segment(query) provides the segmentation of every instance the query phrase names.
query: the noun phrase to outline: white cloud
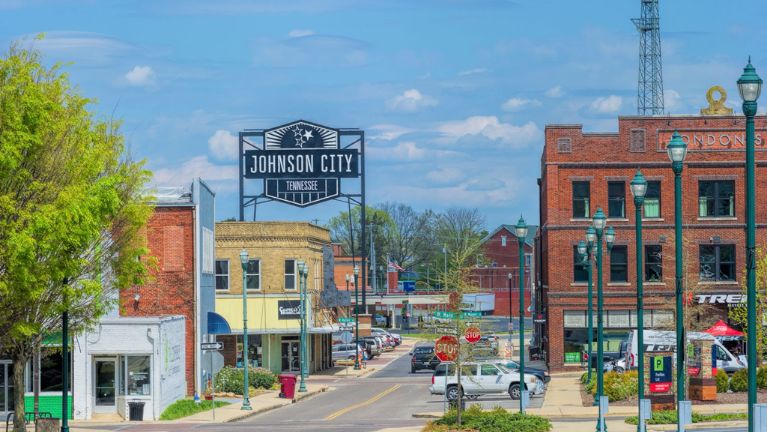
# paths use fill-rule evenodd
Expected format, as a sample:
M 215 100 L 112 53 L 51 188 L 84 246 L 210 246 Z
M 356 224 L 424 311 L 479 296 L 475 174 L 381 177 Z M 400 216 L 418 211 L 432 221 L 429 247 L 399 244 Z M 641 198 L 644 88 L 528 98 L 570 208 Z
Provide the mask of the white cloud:
M 371 158 L 381 160 L 411 161 L 423 159 L 426 155 L 426 150 L 417 146 L 416 142 L 407 141 L 398 143 L 396 146 L 383 148 L 381 147 L 372 147 L 367 150 Z
M 238 137 L 233 135 L 228 130 L 217 130 L 208 140 L 209 149 L 214 158 L 221 160 L 236 160 L 239 152 L 239 144 Z
M 545 92 L 545 96 L 552 98 L 558 98 L 563 96 L 564 92 L 561 86 L 557 85 L 549 89 Z
M 671 112 L 681 108 L 682 104 L 681 95 L 677 91 L 670 89 L 666 89 L 664 92 L 664 110 Z
M 604 114 L 611 114 L 616 113 L 620 110 L 622 103 L 622 97 L 615 95 L 611 95 L 607 97 L 602 97 L 598 98 L 592 102 L 590 106 L 591 110 L 597 113 Z
M 238 170 L 238 165 L 218 165 L 213 163 L 208 160 L 207 156 L 197 156 L 184 162 L 181 166 L 162 168 L 154 170 L 153 184 L 157 186 L 169 186 L 186 185 L 196 178 L 200 178 L 215 185 L 219 189 L 235 190 L 237 186 Z
M 289 32 L 288 35 L 291 38 L 295 38 L 309 36 L 316 34 L 311 30 L 309 29 L 294 29 Z
M 489 139 L 499 141 L 513 147 L 523 147 L 533 142 L 540 137 L 540 131 L 534 122 L 530 121 L 520 126 L 500 122 L 496 116 L 473 116 L 462 120 L 446 122 L 437 127 L 438 132 L 442 134 L 444 138 L 455 140 L 465 136 L 483 136 Z
M 438 104 L 437 100 L 431 97 L 424 95 L 417 89 L 408 89 L 401 94 L 388 101 L 387 104 L 390 109 L 398 111 L 411 112 L 417 111 L 423 108 L 435 106 Z
M 426 174 L 426 178 L 433 183 L 441 185 L 455 185 L 464 179 L 465 175 L 460 168 L 453 168 L 446 167 L 430 171 Z
M 387 141 L 395 140 L 405 134 L 413 132 L 415 130 L 392 124 L 379 124 L 377 125 L 373 125 L 367 129 L 371 131 L 370 138 L 372 140 L 389 140 Z
M 489 72 L 489 70 L 485 68 L 472 68 L 474 69 L 465 70 L 458 73 L 458 76 L 466 76 L 482 74 Z
M 542 105 L 540 101 L 534 99 L 516 98 L 510 98 L 502 104 L 501 108 L 505 111 L 514 112 L 523 110 L 529 108 L 539 107 Z
M 149 85 L 153 83 L 155 74 L 153 70 L 150 66 L 134 66 L 134 68 L 125 74 L 124 77 L 128 84 L 134 86 L 145 86 Z

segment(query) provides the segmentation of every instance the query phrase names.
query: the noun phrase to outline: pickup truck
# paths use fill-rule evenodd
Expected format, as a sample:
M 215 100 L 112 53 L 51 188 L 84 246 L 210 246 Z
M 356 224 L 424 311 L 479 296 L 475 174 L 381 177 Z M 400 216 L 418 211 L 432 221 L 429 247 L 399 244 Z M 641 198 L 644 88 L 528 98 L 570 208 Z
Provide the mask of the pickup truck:
M 461 388 L 457 385 L 457 377 L 455 363 L 442 363 L 436 368 L 432 378 L 432 384 L 429 389 L 432 394 L 446 394 L 448 400 L 457 400 L 460 391 L 469 398 L 475 398 L 481 395 L 490 394 L 509 394 L 512 400 L 517 400 L 521 399 L 520 374 L 507 369 L 491 362 L 467 362 L 462 365 Z M 525 388 L 533 395 L 543 394 L 545 389 L 543 382 L 534 375 L 526 373 L 524 378 Z

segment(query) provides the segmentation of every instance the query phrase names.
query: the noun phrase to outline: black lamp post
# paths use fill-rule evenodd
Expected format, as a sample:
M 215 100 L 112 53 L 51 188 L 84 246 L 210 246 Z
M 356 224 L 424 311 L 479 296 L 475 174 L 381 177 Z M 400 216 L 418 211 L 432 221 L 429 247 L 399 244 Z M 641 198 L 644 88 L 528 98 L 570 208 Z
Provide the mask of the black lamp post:
M 642 407 L 644 396 L 644 358 L 643 315 L 644 311 L 643 296 L 643 268 L 642 261 L 643 257 L 642 226 L 642 207 L 644 200 L 647 187 L 647 182 L 639 169 L 631 183 L 631 191 L 634 197 L 635 211 L 636 250 L 637 310 L 638 362 L 638 405 L 639 409 L 638 418 L 638 432 L 644 432 L 645 430 Z
M 519 248 L 518 252 L 519 256 L 519 296 L 519 333 L 520 353 L 519 357 L 520 361 L 520 367 L 519 371 L 520 375 L 520 381 L 524 384 L 525 359 L 524 328 L 524 245 L 527 237 L 528 227 L 521 215 L 519 220 L 515 227 L 515 231 L 518 241 Z M 524 414 L 525 403 L 528 392 L 525 384 L 520 386 L 521 391 L 520 404 L 520 413 Z

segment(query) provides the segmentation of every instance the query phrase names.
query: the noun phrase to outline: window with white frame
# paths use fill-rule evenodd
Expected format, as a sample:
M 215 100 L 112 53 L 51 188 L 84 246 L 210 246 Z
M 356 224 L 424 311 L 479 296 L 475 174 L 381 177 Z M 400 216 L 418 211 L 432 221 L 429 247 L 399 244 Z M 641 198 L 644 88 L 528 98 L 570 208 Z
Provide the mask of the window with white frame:
M 224 259 L 222 260 L 216 260 L 215 265 L 215 274 L 216 290 L 229 290 L 229 260 Z
M 260 260 L 256 259 L 249 259 L 248 262 L 246 272 L 246 281 L 248 290 L 260 290 Z
M 296 260 L 292 259 L 286 259 L 284 267 L 284 288 L 287 290 L 292 290 L 296 289 Z

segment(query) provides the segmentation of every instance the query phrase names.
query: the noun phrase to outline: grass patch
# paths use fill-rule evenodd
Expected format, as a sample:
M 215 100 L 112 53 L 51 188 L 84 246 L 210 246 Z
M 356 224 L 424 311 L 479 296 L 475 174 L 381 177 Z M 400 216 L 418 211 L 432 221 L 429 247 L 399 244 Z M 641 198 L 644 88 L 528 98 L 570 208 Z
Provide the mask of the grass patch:
M 547 432 L 551 430 L 552 426 L 549 420 L 539 416 L 521 414 L 517 412 L 511 413 L 499 407 L 484 412 L 478 405 L 473 405 L 462 413 L 462 424 L 459 430 L 456 420 L 457 412 L 451 409 L 444 417 L 427 424 L 425 432 L 451 432 L 455 431 L 492 432 Z
M 211 410 L 213 407 L 213 401 L 205 400 L 195 403 L 195 401 L 190 399 L 183 399 L 175 402 L 166 408 L 160 416 L 160 420 L 173 420 L 189 416 L 201 412 Z M 215 401 L 216 408 L 231 404 L 229 402 L 221 401 Z
M 704 414 L 693 412 L 692 415 L 692 422 L 695 423 L 716 422 L 738 420 L 747 420 L 747 413 L 726 413 Z M 677 414 L 676 410 L 669 410 L 667 411 L 654 411 L 652 418 L 646 424 L 677 424 Z M 634 425 L 638 424 L 638 420 L 637 416 L 626 417 L 625 423 Z
M 441 336 L 440 334 L 432 333 L 403 333 L 400 335 L 404 338 L 411 338 L 423 340 L 429 340 L 434 341 L 440 337 Z

